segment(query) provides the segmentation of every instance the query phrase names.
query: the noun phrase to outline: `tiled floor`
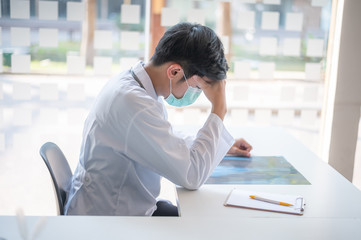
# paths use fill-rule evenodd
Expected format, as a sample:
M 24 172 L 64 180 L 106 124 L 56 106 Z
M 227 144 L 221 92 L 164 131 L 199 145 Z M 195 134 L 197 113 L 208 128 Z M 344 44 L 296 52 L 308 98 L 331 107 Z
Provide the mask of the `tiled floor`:
M 82 125 L 88 110 L 101 87 L 107 80 L 107 78 L 87 77 L 74 77 L 35 75 L 0 75 L 0 82 L 0 201 L 0 215 L 14 215 L 17 208 L 22 208 L 26 215 L 56 215 L 55 200 L 50 177 L 46 167 L 40 157 L 39 152 L 40 146 L 47 141 L 57 142 L 67 157 L 73 171 L 77 164 L 82 132 Z M 297 82 L 293 84 L 289 82 L 259 82 L 242 82 L 241 85 L 247 85 L 248 93 L 241 92 L 249 97 L 241 97 L 234 90 L 238 82 L 233 84 L 230 80 L 227 84 L 231 93 L 228 102 L 230 109 L 225 121 L 226 126 L 237 124 L 245 126 L 264 125 L 274 125 L 283 127 L 318 155 L 319 127 L 319 117 L 314 121 L 306 121 L 302 114 L 302 89 L 310 84 Z M 280 104 L 278 97 L 284 86 L 294 86 L 296 96 L 295 102 L 296 110 L 292 116 L 292 121 L 282 119 L 273 106 L 285 105 Z M 189 124 L 200 126 L 202 121 L 207 117 L 207 111 L 196 109 L 188 113 L 169 108 L 169 118 L 175 124 Z M 161 198 L 169 199 L 175 203 L 174 186 L 167 181 L 163 181 Z M 361 158 L 361 136 L 359 133 L 359 141 L 357 157 Z M 304 106 L 319 105 L 319 103 L 306 102 Z M 190 121 L 188 116 L 198 116 L 194 121 Z M 231 111 L 238 107 L 246 112 Z M 323 84 L 317 84 L 321 93 Z M 257 109 L 269 111 L 257 113 Z M 361 178 L 356 181 L 361 187 Z M 361 159 L 358 164 L 361 170 Z M 259 115 L 261 120 L 267 121 L 258 121 Z M 205 106 L 200 103 L 200 107 Z M 261 108 L 266 105 L 266 109 Z

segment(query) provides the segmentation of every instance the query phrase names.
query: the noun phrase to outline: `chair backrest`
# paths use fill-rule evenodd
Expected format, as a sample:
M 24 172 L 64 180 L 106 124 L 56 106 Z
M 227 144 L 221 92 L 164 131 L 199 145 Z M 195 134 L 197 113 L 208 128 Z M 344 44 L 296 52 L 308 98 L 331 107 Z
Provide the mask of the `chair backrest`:
M 58 202 L 57 206 L 59 215 L 64 215 L 64 207 L 70 187 L 71 180 L 72 176 L 72 173 L 66 158 L 60 148 L 55 144 L 51 142 L 46 142 L 48 143 L 43 144 L 40 150 L 40 154 L 46 165 L 52 178 L 55 194 Z

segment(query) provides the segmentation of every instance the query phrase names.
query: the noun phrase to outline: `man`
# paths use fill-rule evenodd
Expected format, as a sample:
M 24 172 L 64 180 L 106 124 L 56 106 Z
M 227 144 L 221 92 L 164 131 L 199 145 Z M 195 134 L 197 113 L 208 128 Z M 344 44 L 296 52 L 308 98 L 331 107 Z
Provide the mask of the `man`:
M 210 28 L 196 24 L 180 23 L 169 29 L 161 39 L 150 62 L 146 64 L 140 62 L 131 69 L 122 73 L 109 81 L 100 93 L 93 106 L 85 123 L 79 163 L 72 180 L 71 188 L 65 210 L 67 215 L 136 215 L 141 216 L 164 215 L 177 215 L 176 207 L 165 202 L 156 202 L 160 189 L 160 180 L 162 176 L 176 184 L 189 189 L 197 189 L 204 183 L 227 152 L 234 155 L 250 156 L 251 147 L 244 139 L 234 140 L 225 128 L 222 121 L 226 113 L 225 79 L 228 67 L 220 40 Z M 212 104 L 211 114 L 194 139 L 180 137 L 175 134 L 166 118 L 166 112 L 161 96 L 170 104 L 176 106 L 185 106 L 193 103 L 202 91 Z

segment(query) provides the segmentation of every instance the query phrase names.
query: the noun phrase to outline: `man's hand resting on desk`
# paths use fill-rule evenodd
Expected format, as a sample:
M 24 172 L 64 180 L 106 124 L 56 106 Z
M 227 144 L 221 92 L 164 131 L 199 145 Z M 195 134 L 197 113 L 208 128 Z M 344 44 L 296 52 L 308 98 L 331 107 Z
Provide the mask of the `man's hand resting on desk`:
M 246 141 L 242 138 L 238 138 L 240 139 L 236 139 L 235 142 L 228 152 L 227 154 L 229 154 L 235 156 L 249 157 L 251 156 L 250 151 L 252 150 L 252 146 Z

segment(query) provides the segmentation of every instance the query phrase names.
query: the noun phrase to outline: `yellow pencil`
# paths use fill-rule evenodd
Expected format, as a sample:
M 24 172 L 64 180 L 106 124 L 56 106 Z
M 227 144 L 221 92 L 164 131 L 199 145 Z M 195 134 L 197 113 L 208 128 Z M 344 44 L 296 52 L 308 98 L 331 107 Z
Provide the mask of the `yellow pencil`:
M 250 195 L 249 197 L 253 199 L 266 202 L 279 205 L 286 206 L 293 206 L 293 205 L 288 203 L 277 201 L 264 198 L 254 195 Z

